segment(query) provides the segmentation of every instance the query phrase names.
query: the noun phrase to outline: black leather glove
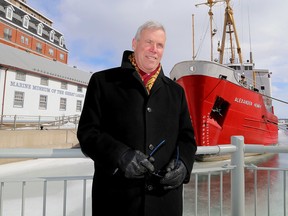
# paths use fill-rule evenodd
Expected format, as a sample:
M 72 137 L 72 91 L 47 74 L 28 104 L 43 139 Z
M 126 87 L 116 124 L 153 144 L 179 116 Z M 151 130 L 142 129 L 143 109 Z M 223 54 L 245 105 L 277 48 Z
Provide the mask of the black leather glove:
M 160 181 L 160 184 L 163 184 L 165 190 L 169 189 L 173 189 L 179 187 L 183 182 L 187 174 L 187 170 L 184 164 L 181 160 L 177 161 L 175 160 L 177 159 L 173 159 L 167 166 L 166 169 L 167 173 L 164 176 Z
M 119 164 L 119 168 L 123 171 L 126 178 L 144 178 L 144 174 L 147 172 L 152 172 L 154 171 L 154 167 L 152 163 L 155 159 L 153 157 L 149 157 L 141 152 L 142 151 L 134 150 L 128 150 L 128 151 L 124 153 L 120 160 Z

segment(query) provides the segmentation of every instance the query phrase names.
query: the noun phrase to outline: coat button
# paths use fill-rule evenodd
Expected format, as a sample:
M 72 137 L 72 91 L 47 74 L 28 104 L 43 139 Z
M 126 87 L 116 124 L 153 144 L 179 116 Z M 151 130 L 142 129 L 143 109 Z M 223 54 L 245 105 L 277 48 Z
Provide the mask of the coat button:
M 148 191 L 152 191 L 153 190 L 153 186 L 151 185 L 147 185 L 147 189 Z
M 151 144 L 150 143 L 148 147 L 149 149 L 150 150 L 152 151 L 154 148 L 155 147 Z
M 147 107 L 147 112 L 152 112 L 152 109 L 149 107 Z

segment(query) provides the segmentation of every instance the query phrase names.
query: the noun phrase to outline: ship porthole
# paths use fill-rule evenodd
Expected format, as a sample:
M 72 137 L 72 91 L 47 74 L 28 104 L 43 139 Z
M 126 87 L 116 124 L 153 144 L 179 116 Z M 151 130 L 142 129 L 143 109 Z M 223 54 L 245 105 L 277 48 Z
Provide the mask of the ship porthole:
M 190 68 L 190 71 L 194 72 L 195 71 L 195 67 L 194 66 L 190 66 L 189 70 Z

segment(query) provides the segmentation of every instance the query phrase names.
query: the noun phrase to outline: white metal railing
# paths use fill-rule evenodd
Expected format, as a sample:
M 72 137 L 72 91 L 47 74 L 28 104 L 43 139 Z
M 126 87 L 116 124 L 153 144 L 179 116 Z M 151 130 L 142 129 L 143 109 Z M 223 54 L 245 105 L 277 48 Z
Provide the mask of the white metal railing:
M 243 136 L 233 136 L 231 139 L 231 145 L 223 145 L 208 147 L 198 147 L 197 154 L 215 154 L 219 155 L 224 154 L 231 154 L 231 162 L 223 166 L 200 168 L 195 167 L 193 170 L 192 175 L 195 180 L 193 183 L 194 185 L 194 205 L 191 204 L 191 212 L 195 211 L 193 215 L 197 216 L 199 208 L 199 179 L 203 175 L 207 175 L 207 193 L 208 211 L 207 215 L 211 215 L 211 179 L 215 173 L 219 173 L 220 182 L 219 187 L 220 192 L 219 197 L 219 215 L 224 215 L 224 210 L 227 212 L 224 207 L 223 202 L 224 191 L 225 186 L 222 178 L 228 173 L 231 175 L 231 202 L 229 215 L 238 216 L 245 216 L 245 174 L 244 170 L 246 169 L 253 170 L 256 181 L 254 179 L 254 198 L 255 202 L 254 207 L 254 215 L 257 216 L 257 171 L 261 170 L 265 170 L 269 171 L 272 168 L 252 166 L 245 165 L 244 157 L 244 153 L 288 153 L 288 146 L 266 146 L 253 144 L 245 145 Z M 1 149 L 0 154 L 0 158 L 85 158 L 80 149 L 14 149 Z M 39 178 L 36 180 L 44 182 L 43 191 L 43 215 L 45 215 L 46 207 L 47 181 L 63 181 L 64 186 L 63 205 L 63 216 L 66 216 L 67 190 L 67 181 L 79 180 L 83 181 L 83 197 L 82 195 L 83 204 L 82 215 L 85 216 L 86 195 L 87 180 L 92 181 L 92 176 L 80 176 L 76 177 L 63 177 Z M 9 182 L 15 182 L 17 181 L 22 183 L 21 216 L 25 215 L 25 188 L 26 183 L 36 181 L 33 179 L 11 179 L 13 180 L 1 179 L 1 173 L 0 176 L 0 216 L 3 216 L 3 192 L 8 181 Z M 286 190 L 287 186 L 286 180 L 286 176 L 288 169 L 273 168 L 275 170 L 283 172 L 283 195 L 280 197 L 284 199 L 282 210 L 286 216 L 286 206 L 287 194 Z M 268 189 L 268 202 L 267 209 L 268 215 L 270 215 L 269 194 L 269 186 Z M 189 204 L 187 208 L 190 208 L 190 202 Z M 184 187 L 184 192 L 186 192 Z
M 82 196 L 81 193 L 76 194 L 80 197 L 79 202 L 82 200 L 81 213 L 83 216 L 87 215 L 86 212 L 87 206 L 87 189 L 88 188 L 87 182 L 91 184 L 92 180 L 92 176 L 68 176 L 63 177 L 45 177 L 22 179 L 24 178 L 10 179 L 4 179 L 0 180 L 0 216 L 10 216 L 19 215 L 23 216 L 32 214 L 35 215 L 36 207 L 38 212 L 37 215 L 43 215 L 41 216 L 51 215 L 51 210 L 49 213 L 48 210 L 47 205 L 53 205 L 53 202 L 48 202 L 48 190 L 49 184 L 51 185 L 53 184 L 58 186 L 55 187 L 61 187 L 63 189 L 62 202 L 62 209 L 61 207 L 52 215 L 61 215 L 65 216 L 69 214 L 67 210 L 68 206 L 68 183 L 72 184 L 73 183 L 82 184 Z M 5 207 L 4 202 L 4 191 L 6 187 L 10 187 L 18 185 L 19 190 L 18 194 L 19 199 L 21 200 L 20 209 L 15 211 L 11 215 L 11 210 L 9 211 L 8 215 L 4 213 L 3 207 Z M 41 188 L 38 196 L 42 196 L 42 210 L 38 208 L 38 206 L 34 204 L 30 205 L 34 208 L 25 207 L 30 193 L 35 193 L 33 185 L 37 184 L 37 183 L 41 184 L 42 193 L 41 195 Z M 5 195 L 8 196 L 9 192 L 8 190 Z M 12 208 L 18 207 L 13 205 Z
M 30 128 L 31 129 L 40 129 L 38 130 L 47 129 L 58 129 L 62 128 L 68 124 L 70 128 L 77 128 L 80 116 L 80 115 L 75 114 L 77 115 L 63 116 L 44 116 L 22 115 L 0 115 L 0 129 L 3 130 L 18 130 Z

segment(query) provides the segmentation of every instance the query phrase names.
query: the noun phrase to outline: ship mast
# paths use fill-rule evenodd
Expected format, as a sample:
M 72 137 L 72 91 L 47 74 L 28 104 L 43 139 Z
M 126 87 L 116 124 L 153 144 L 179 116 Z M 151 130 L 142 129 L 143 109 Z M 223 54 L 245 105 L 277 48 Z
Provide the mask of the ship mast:
M 223 28 L 223 32 L 222 36 L 221 47 L 218 47 L 219 55 L 219 63 L 222 64 L 223 64 L 224 53 L 225 45 L 226 34 L 230 35 L 229 36 L 230 44 L 230 54 L 231 52 L 230 62 L 231 64 L 235 63 L 235 55 L 233 47 L 233 32 L 234 34 L 237 47 L 237 52 L 239 59 L 239 63 L 241 64 L 243 63 L 241 49 L 237 33 L 233 14 L 233 10 L 230 5 L 230 0 L 225 0 L 226 2 L 225 16 Z
M 205 4 L 206 5 L 209 7 L 209 13 L 208 11 L 209 16 L 210 32 L 210 41 L 211 51 L 210 58 L 211 56 L 211 61 L 213 61 L 213 36 L 214 36 L 216 32 L 215 28 L 213 31 L 212 20 L 213 22 L 213 15 L 212 8 L 216 3 L 224 1 L 222 0 L 207 0 L 207 2 L 194 5 L 197 7 L 197 6 Z
M 211 57 L 211 61 L 213 61 L 213 36 L 215 35 L 216 31 L 212 26 L 213 16 L 212 8 L 216 3 L 221 2 L 226 2 L 225 16 L 224 21 L 222 37 L 221 45 L 221 47 L 219 43 L 218 47 L 219 55 L 219 64 L 223 64 L 225 45 L 226 38 L 226 34 L 230 35 L 229 36 L 230 43 L 230 47 L 229 47 L 231 55 L 230 59 L 230 63 L 235 63 L 235 54 L 233 44 L 233 33 L 234 35 L 237 47 L 237 52 L 239 59 L 239 63 L 243 63 L 242 59 L 242 55 L 239 41 L 236 29 L 235 21 L 234 20 L 233 11 L 230 5 L 230 0 L 207 0 L 207 2 L 194 5 L 196 6 L 203 5 L 203 4 L 208 6 L 209 10 L 208 15 L 209 13 L 210 34 Z

